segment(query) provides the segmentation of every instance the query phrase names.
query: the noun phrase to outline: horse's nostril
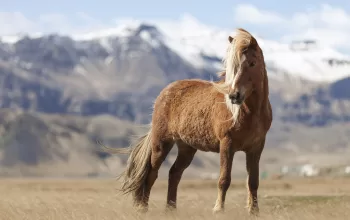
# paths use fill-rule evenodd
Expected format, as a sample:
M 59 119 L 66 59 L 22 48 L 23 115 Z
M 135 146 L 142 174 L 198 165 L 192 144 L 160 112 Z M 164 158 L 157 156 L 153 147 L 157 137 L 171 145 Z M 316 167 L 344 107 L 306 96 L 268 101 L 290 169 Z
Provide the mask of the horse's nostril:
M 235 92 L 237 93 L 230 94 L 229 97 L 230 99 L 235 100 L 239 99 L 241 95 L 240 94 L 239 92 Z
M 240 98 L 240 93 L 238 92 L 237 91 L 236 96 L 235 98 L 238 99 Z

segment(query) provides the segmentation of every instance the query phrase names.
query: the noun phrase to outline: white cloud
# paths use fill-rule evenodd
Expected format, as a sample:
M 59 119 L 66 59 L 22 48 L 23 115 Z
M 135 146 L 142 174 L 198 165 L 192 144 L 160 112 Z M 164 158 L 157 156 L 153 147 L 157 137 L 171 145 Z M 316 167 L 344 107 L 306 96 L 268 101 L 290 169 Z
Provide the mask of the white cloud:
M 256 7 L 254 5 L 248 4 L 241 4 L 234 8 L 234 18 L 236 22 L 248 23 L 257 24 L 263 24 L 280 23 L 285 22 L 284 18 L 277 14 L 277 13 L 261 10 L 260 10 Z
M 333 29 L 346 28 L 350 28 L 350 12 L 347 12 L 340 8 L 333 7 L 329 5 L 323 5 L 317 10 L 311 10 L 313 11 L 295 13 L 290 19 L 290 25 L 294 25 L 298 27 L 303 27 L 310 26 L 308 27 L 326 28 Z
M 24 15 L 19 12 L 0 12 L 0 34 L 3 35 L 10 35 L 15 34 L 21 32 L 32 32 L 35 28 L 35 23 L 30 20 L 24 16 Z
M 280 25 L 284 25 L 288 24 L 292 27 L 319 26 L 331 28 L 339 28 L 350 27 L 350 12 L 347 12 L 341 8 L 333 7 L 329 5 L 325 4 L 321 5 L 319 8 L 312 10 L 308 10 L 304 12 L 296 12 L 290 16 L 285 16 L 273 11 L 262 10 L 253 5 L 249 4 L 240 4 L 234 8 L 234 21 L 249 24 L 261 25 L 263 24 L 267 25 L 279 23 Z
M 84 32 L 91 31 L 102 28 L 110 27 L 110 24 L 103 24 L 99 21 L 82 12 L 79 12 L 69 17 L 65 15 L 57 13 L 45 14 L 40 15 L 35 19 L 29 19 L 23 14 L 19 12 L 0 12 L 0 36 L 11 36 L 13 35 L 31 33 L 29 34 L 38 33 L 50 33 L 54 32 L 64 34 L 71 34 Z
M 37 26 L 37 28 L 42 30 L 59 31 L 66 32 L 64 31 L 69 31 L 70 26 L 69 21 L 64 15 L 55 13 L 53 14 L 44 14 L 39 16 L 38 28 Z
M 284 41 L 288 40 L 289 41 L 298 38 L 312 38 L 326 45 L 350 49 L 350 44 L 348 39 L 350 39 L 350 12 L 345 11 L 344 9 L 325 4 L 322 5 L 316 9 L 297 12 L 289 16 L 283 15 L 276 12 L 258 9 L 257 7 L 249 4 L 243 4 L 234 8 L 234 20 L 242 24 L 251 25 L 255 27 L 265 27 L 268 33 L 269 27 L 272 26 L 274 30 L 279 30 L 282 34 L 280 39 Z

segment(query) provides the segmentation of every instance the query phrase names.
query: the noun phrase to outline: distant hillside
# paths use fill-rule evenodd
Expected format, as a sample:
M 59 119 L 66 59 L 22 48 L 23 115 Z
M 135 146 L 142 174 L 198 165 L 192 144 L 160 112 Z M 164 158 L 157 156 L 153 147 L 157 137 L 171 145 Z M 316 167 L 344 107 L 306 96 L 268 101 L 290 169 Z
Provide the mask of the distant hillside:
M 284 103 L 281 109 L 281 119 L 286 122 L 298 123 L 302 122 L 304 124 L 311 126 L 323 126 L 336 123 L 350 122 L 350 77 L 349 77 L 333 83 L 318 87 L 310 92 L 302 94 L 297 98 L 292 101 Z
M 128 155 L 110 155 L 104 152 L 100 145 L 95 142 L 102 139 L 104 145 L 111 147 L 128 147 L 131 139 L 141 135 L 148 130 L 146 126 L 135 125 L 107 115 L 93 116 L 89 117 L 22 112 L 3 108 L 0 112 L 0 176 L 77 177 L 84 177 L 115 176 L 121 172 L 125 165 Z M 346 124 L 329 127 L 309 129 L 303 126 L 292 126 L 284 124 L 275 124 L 269 133 L 262 161 L 262 169 L 271 172 L 279 172 L 282 165 L 298 165 L 311 162 L 323 166 L 341 163 L 345 164 L 350 163 L 350 158 L 342 156 L 350 150 L 350 126 Z M 198 152 L 190 168 L 185 174 L 194 177 L 199 177 L 204 173 L 217 173 L 219 168 L 219 161 L 218 154 L 202 152 Z M 245 156 L 241 153 L 236 153 L 234 175 L 245 175 Z M 161 168 L 161 178 L 166 177 L 169 169 L 175 159 L 177 150 L 175 146 Z
M 4 109 L 0 111 L 0 132 L 1 136 L 0 143 L 1 166 L 0 171 L 0 175 L 57 176 L 73 175 L 76 176 L 99 175 L 107 171 L 108 166 L 117 166 L 117 171 L 123 158 L 113 160 L 111 165 L 107 165 L 105 160 L 107 156 L 95 141 L 100 140 L 112 147 L 125 147 L 129 145 L 130 138 L 135 135 L 139 135 L 144 130 L 142 127 L 136 126 L 126 121 L 122 121 L 110 116 L 104 115 L 92 117 L 69 116 L 55 115 L 47 115 Z

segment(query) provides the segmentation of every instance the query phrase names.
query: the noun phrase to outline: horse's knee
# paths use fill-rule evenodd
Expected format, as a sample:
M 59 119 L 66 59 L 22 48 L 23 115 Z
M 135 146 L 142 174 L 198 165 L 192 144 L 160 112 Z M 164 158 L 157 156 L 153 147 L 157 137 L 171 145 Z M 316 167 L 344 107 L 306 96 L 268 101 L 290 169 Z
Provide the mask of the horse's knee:
M 231 183 L 231 178 L 230 176 L 226 176 L 228 177 L 220 178 L 218 184 L 219 189 L 226 190 L 228 189 Z
M 158 170 L 160 170 L 152 167 L 149 172 L 148 175 L 148 182 L 154 182 L 158 177 Z
M 151 160 L 151 169 L 154 171 L 158 171 L 160 168 L 164 159 L 163 158 L 165 157 L 163 151 L 152 151 Z
M 151 165 L 153 170 L 159 170 L 163 162 L 167 156 L 171 149 L 173 145 L 173 143 L 154 143 L 152 148 L 151 159 Z

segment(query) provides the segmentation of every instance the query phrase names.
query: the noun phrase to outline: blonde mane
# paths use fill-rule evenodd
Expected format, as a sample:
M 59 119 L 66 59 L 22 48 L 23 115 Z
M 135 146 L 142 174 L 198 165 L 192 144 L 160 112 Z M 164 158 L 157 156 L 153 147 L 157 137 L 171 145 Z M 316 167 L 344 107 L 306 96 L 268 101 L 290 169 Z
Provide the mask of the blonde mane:
M 230 120 L 234 119 L 233 123 L 236 123 L 239 117 L 240 107 L 236 105 L 232 105 L 228 97 L 230 90 L 234 80 L 235 73 L 237 72 L 241 62 L 241 58 L 244 51 L 251 45 L 253 36 L 248 32 L 241 28 L 236 29 L 236 34 L 233 38 L 232 42 L 228 45 L 226 55 L 227 56 L 223 58 L 223 62 L 225 70 L 218 73 L 219 77 L 225 77 L 225 81 L 218 83 L 212 82 L 215 89 L 219 92 L 225 95 L 225 101 L 227 106 L 233 115 Z

